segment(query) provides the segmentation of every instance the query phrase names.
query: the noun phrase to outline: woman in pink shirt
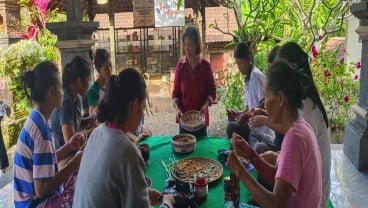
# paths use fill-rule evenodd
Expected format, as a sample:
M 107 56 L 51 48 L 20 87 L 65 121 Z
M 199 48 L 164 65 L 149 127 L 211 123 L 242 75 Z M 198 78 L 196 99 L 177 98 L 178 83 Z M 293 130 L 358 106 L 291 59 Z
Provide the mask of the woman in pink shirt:
M 197 137 L 206 136 L 207 134 L 207 127 L 209 124 L 209 117 L 208 108 L 213 102 L 216 97 L 216 89 L 215 82 L 211 67 L 210 62 L 200 56 L 201 50 L 201 40 L 198 29 L 193 26 L 188 26 L 185 31 L 182 38 L 183 40 L 183 48 L 186 56 L 181 60 L 177 64 L 175 72 L 174 87 L 172 96 L 175 109 L 176 107 L 176 121 L 178 122 L 182 114 L 188 111 L 193 110 L 201 111 L 205 116 L 206 125 L 201 129 L 195 132 L 188 132 L 180 126 L 179 133 L 190 133 Z
M 262 207 L 321 207 L 322 193 L 322 182 L 321 159 L 316 137 L 311 126 L 300 116 L 298 111 L 303 105 L 303 101 L 306 97 L 306 92 L 303 86 L 308 86 L 306 82 L 310 82 L 307 76 L 295 69 L 287 63 L 282 61 L 278 61 L 269 68 L 266 79 L 265 88 L 265 107 L 269 116 L 273 123 L 279 123 L 283 133 L 285 134 L 280 153 L 275 166 L 268 163 L 259 157 L 251 147 L 239 135 L 234 135 L 232 139 L 232 144 L 234 151 L 231 152 L 228 159 L 228 166 L 232 173 L 239 177 L 245 185 L 257 203 Z M 250 175 L 239 160 L 238 156 L 248 159 L 256 168 L 258 172 L 266 182 L 274 186 L 272 193 L 266 190 L 254 179 Z

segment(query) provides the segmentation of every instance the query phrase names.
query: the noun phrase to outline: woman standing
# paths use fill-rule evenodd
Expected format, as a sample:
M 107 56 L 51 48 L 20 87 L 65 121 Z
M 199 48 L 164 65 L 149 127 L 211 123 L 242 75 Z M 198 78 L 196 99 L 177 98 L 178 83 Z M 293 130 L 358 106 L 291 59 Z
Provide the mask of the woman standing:
M 174 106 L 176 109 L 176 120 L 178 123 L 182 114 L 193 109 L 199 111 L 205 115 L 205 119 L 206 125 L 201 129 L 195 132 L 189 132 L 180 126 L 179 129 L 179 133 L 190 133 L 199 137 L 207 135 L 207 127 L 209 124 L 209 116 L 208 107 L 212 104 L 216 97 L 216 89 L 215 82 L 210 63 L 199 55 L 202 49 L 201 40 L 198 29 L 193 26 L 188 26 L 185 31 L 182 38 L 185 58 L 179 61 L 176 67 L 175 73 L 173 94 L 172 95 Z
M 129 140 L 127 133 L 134 132 L 137 128 L 143 116 L 146 101 L 146 86 L 143 78 L 135 69 L 129 68 L 120 72 L 118 76 L 112 76 L 109 81 L 106 93 L 98 108 L 98 118 L 103 124 L 98 127 L 94 130 L 89 138 L 82 160 L 76 187 L 73 207 L 78 208 L 83 207 L 87 207 L 91 208 L 96 207 L 126 207 L 147 208 L 153 205 L 157 205 L 160 194 L 154 190 L 149 190 L 147 186 L 144 174 L 145 166 L 139 150 L 136 144 Z M 171 207 L 173 203 L 173 198 L 169 196 L 164 196 L 164 203 Z
M 231 152 L 228 159 L 228 167 L 245 185 L 257 203 L 262 207 L 321 207 L 322 195 L 322 183 L 321 158 L 316 137 L 311 126 L 300 116 L 299 111 L 307 94 L 304 87 L 310 81 L 308 77 L 301 73 L 285 62 L 276 62 L 270 68 L 267 73 L 265 88 L 265 105 L 269 118 L 272 122 L 280 125 L 279 131 L 285 134 L 281 148 L 280 154 L 275 165 L 270 164 L 260 158 L 252 148 L 239 135 L 234 135 L 232 139 L 232 145 L 235 151 Z M 251 176 L 244 168 L 237 155 L 248 159 L 255 167 L 260 175 L 270 184 L 274 186 L 273 191 L 267 191 L 258 183 Z
M 63 97 L 62 108 L 55 108 L 50 118 L 50 122 L 53 133 L 54 131 L 55 143 L 55 148 L 57 149 L 69 141 L 73 134 L 81 129 L 81 117 L 82 97 L 85 96 L 88 90 L 91 74 L 91 69 L 89 64 L 86 60 L 79 56 L 76 56 L 71 62 L 67 64 L 62 74 Z
M 61 83 L 58 76 L 58 69 L 54 63 L 47 61 L 39 63 L 33 70 L 24 73 L 22 80 L 27 97 L 36 105 L 25 122 L 19 136 L 14 157 L 14 204 L 16 208 L 25 207 L 71 207 L 73 202 L 74 189 L 74 185 L 82 154 L 82 152 L 78 152 L 66 167 L 58 171 L 57 167 L 57 163 L 70 155 L 75 153 L 84 143 L 83 135 L 77 134 L 70 139 L 66 144 L 61 146 L 56 152 L 51 129 L 48 123 L 52 110 L 56 107 L 61 107 L 62 101 L 62 92 Z

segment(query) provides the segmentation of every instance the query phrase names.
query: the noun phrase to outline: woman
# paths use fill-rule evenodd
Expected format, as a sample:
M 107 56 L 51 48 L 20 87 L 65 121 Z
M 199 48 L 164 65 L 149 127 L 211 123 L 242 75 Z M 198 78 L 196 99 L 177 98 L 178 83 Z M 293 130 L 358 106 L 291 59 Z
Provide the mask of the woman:
M 136 144 L 131 141 L 126 134 L 129 132 L 134 132 L 137 128 L 142 118 L 145 109 L 146 89 L 145 83 L 141 75 L 135 69 L 129 68 L 120 72 L 118 76 L 112 76 L 109 81 L 108 87 L 104 98 L 99 105 L 98 110 L 98 120 L 104 123 L 96 128 L 92 133 L 87 144 L 82 160 L 76 187 L 73 207 L 128 207 L 147 208 L 153 205 L 157 205 L 160 194 L 154 190 L 148 190 L 144 175 L 145 165 Z M 172 206 L 173 202 L 172 196 L 164 196 L 164 202 Z
M 21 130 L 18 140 L 14 157 L 14 207 L 72 207 L 74 191 L 74 184 L 76 177 L 75 173 L 79 167 L 82 153 L 78 152 L 66 167 L 58 172 L 56 163 L 79 150 L 84 143 L 83 135 L 77 134 L 70 139 L 66 144 L 61 146 L 56 152 L 52 135 L 53 134 L 48 123 L 52 110 L 56 107 L 61 107 L 62 101 L 62 91 L 57 69 L 56 65 L 48 61 L 44 61 L 39 64 L 32 70 L 24 73 L 22 80 L 27 97 L 36 104 Z M 28 94 L 29 89 L 30 95 Z
M 298 110 L 303 106 L 303 101 L 306 97 L 306 93 L 303 85 L 309 82 L 309 78 L 295 69 L 287 63 L 283 62 L 275 62 L 267 72 L 265 87 L 265 107 L 272 122 L 280 125 L 279 131 L 285 134 L 280 153 L 277 160 L 276 166 L 271 165 L 260 158 L 252 148 L 238 135 L 234 135 L 232 139 L 232 145 L 234 149 L 229 155 L 228 162 L 228 167 L 245 185 L 257 203 L 262 207 L 321 207 L 322 193 L 322 183 L 321 160 L 316 137 L 311 126 L 300 116 Z M 272 192 L 266 190 L 251 177 L 239 160 L 237 155 L 248 159 L 256 168 L 259 174 L 274 187 Z
M 87 101 L 89 108 L 89 115 L 92 115 L 96 113 L 97 108 L 98 104 L 101 100 L 103 97 L 105 90 L 105 86 L 106 80 L 108 80 L 111 75 L 111 62 L 109 53 L 104 49 L 97 49 L 95 53 L 94 60 L 94 65 L 96 70 L 98 74 L 98 76 L 97 80 L 93 83 L 88 92 L 88 96 Z
M 311 71 L 308 60 L 309 56 L 301 49 L 299 45 L 294 42 L 288 42 L 278 49 L 277 55 L 276 59 L 284 59 L 298 68 L 310 79 L 309 85 L 304 86 L 307 90 L 307 98 L 303 102 L 303 106 L 300 113 L 301 115 L 312 127 L 316 136 L 322 160 L 322 184 L 323 189 L 322 207 L 327 207 L 328 203 L 331 186 L 330 176 L 331 160 L 331 153 L 328 130 L 328 119 L 327 114 L 313 80 L 312 72 Z M 256 127 L 256 126 L 265 124 L 276 130 L 278 128 L 277 124 L 273 124 L 267 117 L 255 117 L 250 123 L 250 125 Z M 276 161 L 277 154 L 270 152 L 262 156 L 271 161 Z
M 216 89 L 215 82 L 210 63 L 200 56 L 202 48 L 201 45 L 201 40 L 198 29 L 193 26 L 188 26 L 185 31 L 182 37 L 184 53 L 186 54 L 185 58 L 179 61 L 176 67 L 175 73 L 173 94 L 172 95 L 174 106 L 176 110 L 176 121 L 178 122 L 183 113 L 191 110 L 195 110 L 199 111 L 205 115 L 205 126 L 201 129 L 195 132 L 190 132 L 179 126 L 179 133 L 189 133 L 195 136 L 200 137 L 207 135 L 207 128 L 209 124 L 209 116 L 208 107 L 212 104 L 216 97 Z
M 258 128 L 251 131 L 247 124 L 249 117 L 253 116 L 253 112 L 250 110 L 261 106 L 264 99 L 263 85 L 265 77 L 263 73 L 255 66 L 253 64 L 253 56 L 250 50 L 248 43 L 244 42 L 239 42 L 236 46 L 234 50 L 234 56 L 240 73 L 245 75 L 245 88 L 244 86 L 246 96 L 245 101 L 245 108 L 242 112 L 237 112 L 230 110 L 228 110 L 229 117 L 232 118 L 227 127 L 227 134 L 230 139 L 234 132 L 240 135 L 248 141 L 249 141 L 254 148 L 259 152 L 265 149 L 261 146 L 258 147 L 259 141 L 267 141 L 272 144 L 273 138 L 273 133 L 267 126 L 262 126 Z
M 67 64 L 62 74 L 63 97 L 62 108 L 55 108 L 51 116 L 50 120 L 51 128 L 54 133 L 55 141 L 55 148 L 57 149 L 69 141 L 73 134 L 81 130 L 81 117 L 82 97 L 85 96 L 88 90 L 91 73 L 91 69 L 89 64 L 86 60 L 79 56 L 76 56 L 71 62 Z

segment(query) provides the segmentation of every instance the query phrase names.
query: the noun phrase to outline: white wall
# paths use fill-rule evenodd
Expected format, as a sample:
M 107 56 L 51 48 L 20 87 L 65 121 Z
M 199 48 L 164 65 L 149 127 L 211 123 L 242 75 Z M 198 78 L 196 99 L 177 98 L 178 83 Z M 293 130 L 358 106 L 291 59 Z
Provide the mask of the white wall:
M 347 23 L 346 38 L 347 49 L 346 52 L 346 60 L 345 58 L 346 63 L 356 62 L 361 60 L 361 54 L 362 44 L 359 40 L 359 36 L 358 35 L 355 31 L 358 27 L 359 25 L 359 21 L 357 18 L 353 17 L 349 19 L 348 19 L 346 25 Z

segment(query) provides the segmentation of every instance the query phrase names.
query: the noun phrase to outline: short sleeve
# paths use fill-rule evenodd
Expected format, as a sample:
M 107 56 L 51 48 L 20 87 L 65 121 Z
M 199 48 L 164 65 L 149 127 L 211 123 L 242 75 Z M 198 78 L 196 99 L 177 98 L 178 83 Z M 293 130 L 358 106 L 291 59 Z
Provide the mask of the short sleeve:
M 95 89 L 94 84 L 89 90 L 87 96 L 87 103 L 90 108 L 90 106 L 94 106 L 98 105 L 99 95 L 99 91 Z
M 36 139 L 38 140 L 34 143 L 33 164 L 33 178 L 37 180 L 42 180 L 49 179 L 53 177 L 54 177 L 56 168 L 55 169 L 56 161 L 54 147 L 51 139 L 45 139 L 41 138 L 43 139 Z
M 256 99 L 258 102 L 259 105 L 260 103 L 264 98 L 264 91 L 263 87 L 264 83 L 264 77 L 260 74 L 256 77 L 255 84 L 255 90 L 254 88 L 255 92 Z
M 60 113 L 60 121 L 61 125 L 66 124 L 75 124 L 75 117 L 73 109 L 73 101 L 69 99 L 68 100 L 64 100 L 63 103 L 62 107 L 59 113 Z
M 276 179 L 281 179 L 293 186 L 294 191 L 298 190 L 299 183 L 302 173 L 302 167 L 303 161 L 302 152 L 302 143 L 300 139 L 296 137 L 296 135 L 292 132 L 291 132 L 285 136 L 280 153 L 278 160 L 276 176 Z
M 183 65 L 182 61 L 179 61 L 177 65 L 175 70 L 174 83 L 174 87 L 172 95 L 174 102 L 177 100 L 180 102 L 182 98 L 181 82 L 181 78 L 183 78 L 180 76 Z

